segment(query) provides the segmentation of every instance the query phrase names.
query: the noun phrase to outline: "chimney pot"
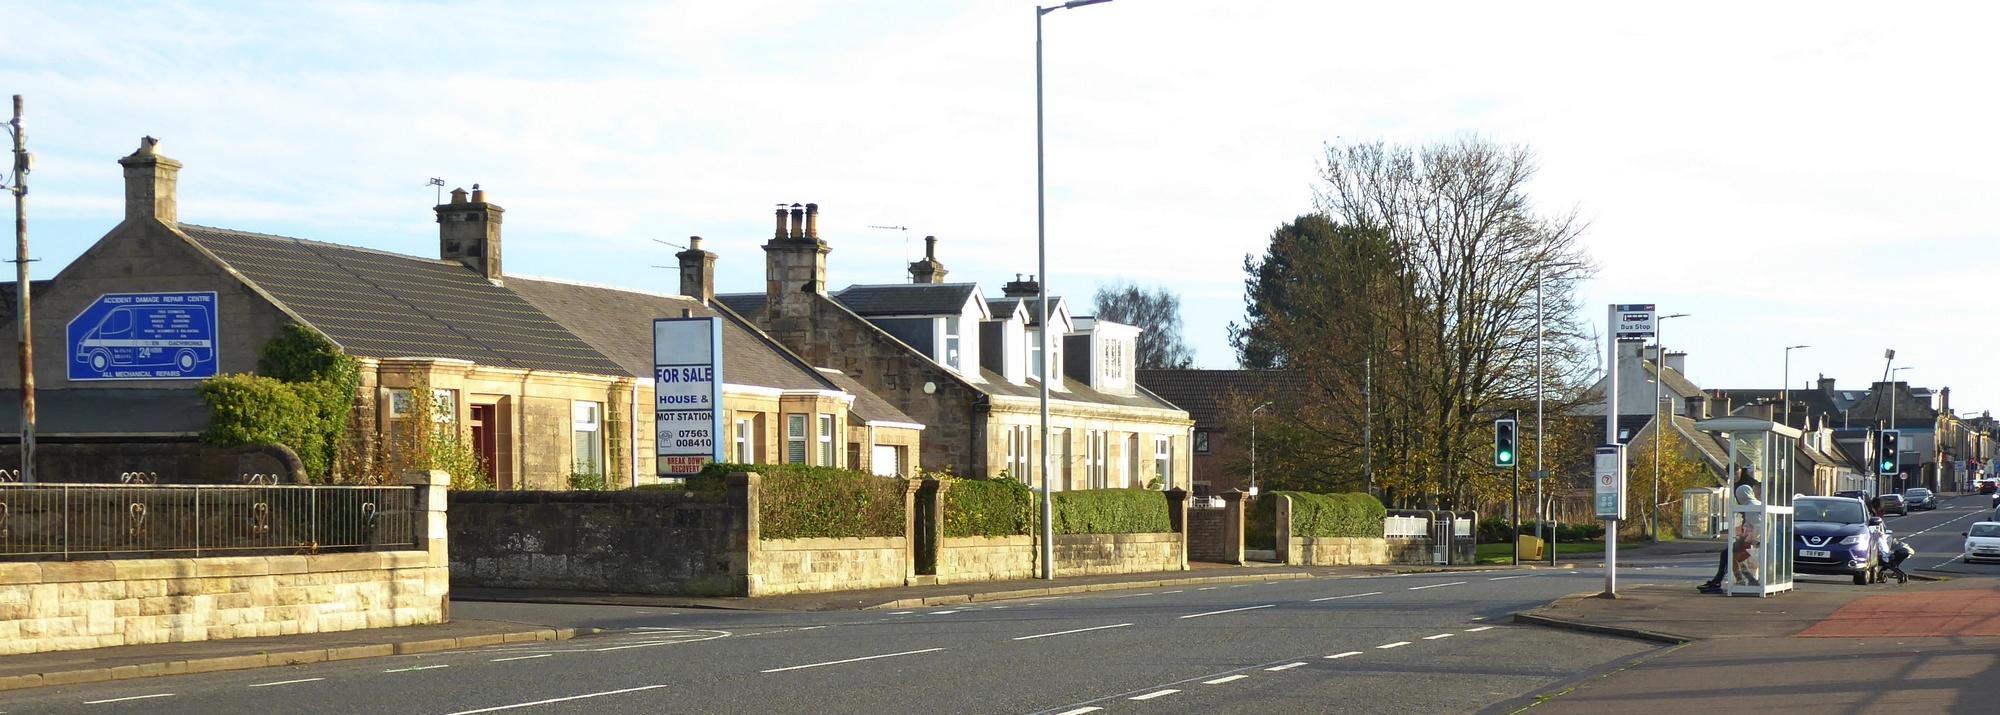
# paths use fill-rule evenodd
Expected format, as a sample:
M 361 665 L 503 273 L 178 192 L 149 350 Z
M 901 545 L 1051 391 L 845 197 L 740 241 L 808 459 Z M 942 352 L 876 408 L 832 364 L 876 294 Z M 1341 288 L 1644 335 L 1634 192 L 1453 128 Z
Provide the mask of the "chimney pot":
M 804 209 L 799 203 L 792 203 L 789 210 L 790 218 L 790 225 L 789 236 L 795 240 L 802 240 L 807 238 L 804 229 Z
M 462 188 L 454 188 L 451 192 L 451 204 L 456 205 L 461 205 L 467 203 L 467 192 Z
M 472 192 L 470 200 L 475 203 L 484 203 L 487 201 L 485 193 L 481 188 L 480 185 L 475 183 L 472 188 Z
M 773 239 L 784 239 L 788 237 L 786 230 L 786 209 L 784 204 L 779 203 L 775 211 L 775 227 Z
M 937 238 L 933 236 L 925 236 L 925 242 L 926 246 L 924 259 L 909 264 L 908 270 L 913 284 L 935 284 L 942 283 L 948 272 L 936 258 L 936 250 Z
M 817 227 L 818 209 L 817 203 L 809 203 L 805 205 L 806 219 L 806 225 L 805 238 L 818 240 L 819 232 Z
M 680 294 L 696 299 L 707 305 L 714 299 L 714 274 L 716 255 L 702 249 L 703 239 L 699 236 L 690 236 L 688 249 L 677 254 L 680 271 Z

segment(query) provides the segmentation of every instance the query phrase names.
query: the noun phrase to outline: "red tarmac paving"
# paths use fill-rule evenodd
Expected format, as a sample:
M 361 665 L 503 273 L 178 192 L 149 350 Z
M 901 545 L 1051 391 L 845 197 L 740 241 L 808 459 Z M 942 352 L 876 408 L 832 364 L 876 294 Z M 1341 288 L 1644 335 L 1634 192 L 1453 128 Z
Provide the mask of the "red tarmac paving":
M 2000 637 L 2000 587 L 1981 590 L 1921 591 L 1873 596 L 1854 601 L 1796 635 L 1807 638 L 1906 637 Z

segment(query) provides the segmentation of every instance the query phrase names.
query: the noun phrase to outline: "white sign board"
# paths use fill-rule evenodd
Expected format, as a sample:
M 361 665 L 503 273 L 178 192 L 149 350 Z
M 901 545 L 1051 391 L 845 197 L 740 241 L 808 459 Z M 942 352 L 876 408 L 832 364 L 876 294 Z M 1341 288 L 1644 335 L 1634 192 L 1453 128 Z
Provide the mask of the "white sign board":
M 1614 339 L 1646 339 L 1656 337 L 1656 313 L 1654 304 L 1618 304 L 1613 307 L 1613 327 Z
M 1625 495 L 1626 463 L 1623 445 L 1604 445 L 1596 448 L 1593 476 L 1595 491 L 1595 514 L 1598 519 L 1618 521 L 1625 518 Z
M 654 320 L 654 402 L 656 437 L 656 474 L 663 476 L 684 476 L 698 473 L 708 461 L 722 461 L 723 440 L 719 434 L 723 369 L 720 319 L 712 317 L 698 318 L 658 319 Z

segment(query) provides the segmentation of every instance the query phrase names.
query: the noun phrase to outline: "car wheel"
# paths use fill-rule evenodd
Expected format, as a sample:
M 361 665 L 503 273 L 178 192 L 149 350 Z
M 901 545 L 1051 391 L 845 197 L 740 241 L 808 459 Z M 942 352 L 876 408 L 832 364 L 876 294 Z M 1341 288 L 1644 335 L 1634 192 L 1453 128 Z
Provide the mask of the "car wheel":
M 1871 581 L 1868 571 L 1864 569 L 1864 570 L 1853 575 L 1853 581 L 1854 585 L 1868 585 Z

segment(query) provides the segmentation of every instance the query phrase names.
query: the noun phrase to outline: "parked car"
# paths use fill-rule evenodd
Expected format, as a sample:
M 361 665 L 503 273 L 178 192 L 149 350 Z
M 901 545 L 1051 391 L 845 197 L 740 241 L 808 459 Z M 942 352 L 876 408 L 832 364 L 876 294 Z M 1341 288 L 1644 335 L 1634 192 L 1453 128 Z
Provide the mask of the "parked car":
M 1801 497 L 1794 500 L 1795 573 L 1851 576 L 1856 586 L 1880 581 L 1881 556 L 1875 548 L 1882 535 L 1881 518 L 1869 516 L 1866 506 L 1861 500 L 1843 497 Z
M 1978 493 L 1984 495 L 1990 495 L 2000 493 L 2000 480 L 1988 478 L 1977 481 L 1977 487 Z
M 1906 490 L 1904 496 L 1907 503 L 1907 508 L 1911 510 L 1934 510 L 1938 508 L 1938 500 L 1935 494 L 1926 488 L 1919 487 Z
M 1962 559 L 1969 563 L 1981 560 L 1993 560 L 2000 561 L 2000 522 L 1990 521 L 1983 521 L 1972 524 L 1964 534 L 1965 539 Z
M 1878 511 L 1885 516 L 1893 513 L 1900 516 L 1907 516 L 1909 510 L 1907 501 L 1902 494 L 1883 494 L 1878 499 Z

